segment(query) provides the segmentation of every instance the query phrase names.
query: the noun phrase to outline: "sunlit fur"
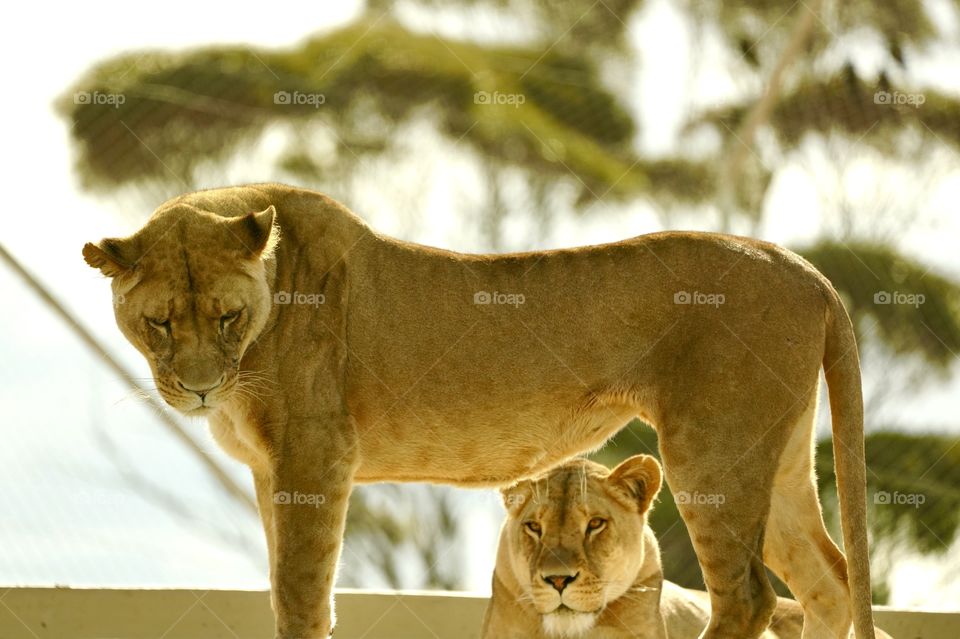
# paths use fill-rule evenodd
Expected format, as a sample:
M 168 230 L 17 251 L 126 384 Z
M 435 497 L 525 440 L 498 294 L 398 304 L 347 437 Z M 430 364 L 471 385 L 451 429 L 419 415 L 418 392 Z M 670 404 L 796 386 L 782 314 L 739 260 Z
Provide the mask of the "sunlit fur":
M 753 239 L 694 232 L 655 233 L 602 245 L 504 255 L 467 255 L 404 242 L 376 232 L 341 204 L 317 192 L 273 183 L 191 192 L 164 203 L 134 236 L 87 244 L 82 251 L 88 263 L 113 279 L 118 324 L 148 360 L 165 401 L 188 415 L 206 415 L 217 443 L 252 469 L 270 555 L 278 637 L 327 636 L 331 628 L 333 584 L 349 495 L 355 482 L 426 481 L 468 486 L 499 486 L 536 475 L 602 444 L 637 416 L 656 428 L 666 474 L 676 491 L 725 497 L 722 508 L 679 505 L 715 602 L 708 639 L 758 637 L 776 606 L 763 558 L 799 593 L 808 616 L 808 639 L 827 639 L 845 633 L 853 618 L 860 638 L 872 636 L 866 527 L 861 385 L 853 328 L 834 289 L 807 261 L 784 249 Z M 787 445 L 793 434 L 814 432 L 808 416 L 821 369 L 829 386 L 841 522 L 850 561 L 845 561 L 823 526 L 812 468 L 812 446 Z M 324 494 L 325 508 L 288 508 L 271 500 L 277 491 Z M 287 304 L 274 298 L 285 291 L 323 297 L 322 303 Z M 677 302 L 692 293 L 725 298 L 723 305 Z M 586 592 L 573 603 L 588 613 L 597 600 Z M 221 331 L 225 315 L 242 307 L 240 316 Z M 614 593 L 615 585 L 587 587 Z
M 271 210 L 262 215 L 263 228 L 243 222 L 243 218 L 226 219 L 182 205 L 161 210 L 139 233 L 122 241 L 105 241 L 105 249 L 89 245 L 84 254 L 94 261 L 115 260 L 119 269 L 113 280 L 116 322 L 128 340 L 144 355 L 152 370 L 157 391 L 170 406 L 189 416 L 208 416 L 237 394 L 255 400 L 269 382 L 252 371 L 239 372 L 239 363 L 247 347 L 264 326 L 271 309 L 271 296 L 264 261 L 275 241 Z M 212 389 L 203 397 L 189 389 Z M 257 230 L 266 235 L 256 237 Z
M 659 476 L 659 469 L 652 458 L 640 456 L 626 460 L 612 475 L 602 466 L 585 460 L 574 460 L 534 480 L 520 483 L 502 492 L 508 515 L 502 529 L 493 581 L 493 594 L 485 617 L 480 639 L 697 639 L 706 627 L 711 612 L 707 592 L 685 589 L 663 579 L 657 541 L 647 522 L 644 502 L 636 498 L 647 491 L 637 490 L 648 483 L 637 478 Z M 558 597 L 551 587 L 542 597 L 533 594 L 544 590 L 541 575 L 544 565 L 558 567 L 547 558 L 567 554 L 571 571 L 584 571 L 597 583 L 607 587 L 602 607 L 596 612 L 576 612 L 569 607 L 577 602 L 595 606 L 595 602 L 575 588 L 579 578 L 564 588 L 563 606 L 555 607 Z M 804 617 L 802 607 L 794 600 L 778 598 L 769 629 L 763 632 L 760 639 L 801 639 Z M 583 529 L 586 515 L 607 517 L 611 543 L 620 546 L 625 553 L 612 553 L 610 547 L 589 539 Z M 542 529 L 540 537 L 526 533 L 525 523 L 533 521 Z M 622 497 L 625 493 L 636 506 L 623 509 Z M 876 638 L 890 639 L 883 631 L 876 629 Z M 633 561 L 624 562 L 624 555 L 630 555 Z M 624 483 L 625 477 L 633 477 L 632 483 Z M 560 525 L 559 542 L 555 523 Z
M 502 600 L 510 600 L 505 609 L 518 602 L 537 618 L 547 637 L 574 637 L 582 635 L 603 619 L 609 603 L 624 597 L 633 590 L 656 602 L 659 598 L 660 567 L 656 542 L 645 527 L 647 512 L 661 485 L 661 470 L 656 460 L 649 456 L 636 456 L 626 461 L 611 472 L 602 466 L 582 459 L 573 460 L 541 477 L 524 481 L 502 491 L 509 515 L 502 528 L 491 611 L 496 610 Z M 483 637 L 505 637 L 508 613 L 489 613 Z M 553 575 L 576 576 L 560 592 L 546 580 Z M 498 583 L 506 587 L 502 593 Z
M 572 638 L 582 635 L 592 629 L 598 616 L 594 613 L 586 613 L 564 610 L 560 610 L 543 615 L 543 626 L 546 633 L 551 637 Z

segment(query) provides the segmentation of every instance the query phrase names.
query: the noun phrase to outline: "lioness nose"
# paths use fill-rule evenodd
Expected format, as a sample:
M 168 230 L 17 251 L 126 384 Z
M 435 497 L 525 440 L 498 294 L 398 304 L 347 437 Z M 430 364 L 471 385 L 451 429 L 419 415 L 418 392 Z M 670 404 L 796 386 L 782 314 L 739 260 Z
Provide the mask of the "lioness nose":
M 186 384 L 181 380 L 177 379 L 177 384 L 184 390 L 196 393 L 198 395 L 202 398 L 210 392 L 214 390 L 222 384 L 225 376 L 221 375 L 218 381 L 213 384 L 198 384 L 194 383 Z
M 572 575 L 558 575 L 544 576 L 543 579 L 560 593 L 562 593 L 565 588 L 576 579 L 579 573 Z

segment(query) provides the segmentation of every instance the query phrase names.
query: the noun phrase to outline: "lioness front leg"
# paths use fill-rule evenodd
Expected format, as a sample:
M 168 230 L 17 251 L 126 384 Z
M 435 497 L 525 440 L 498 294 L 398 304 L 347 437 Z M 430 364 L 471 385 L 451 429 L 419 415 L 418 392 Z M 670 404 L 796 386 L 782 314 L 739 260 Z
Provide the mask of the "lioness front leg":
M 268 569 L 271 580 L 275 571 L 275 536 L 273 516 L 275 492 L 271 475 L 262 471 L 253 470 L 253 476 L 259 514 L 265 535 L 268 553 Z M 271 608 L 276 611 L 276 604 L 273 590 L 271 588 Z
M 351 430 L 345 418 L 334 418 L 320 422 L 312 421 L 287 425 L 285 446 L 275 460 L 272 482 L 274 490 L 272 514 L 274 540 L 271 576 L 273 605 L 275 609 L 277 639 L 325 639 L 330 635 L 334 622 L 332 592 L 357 456 Z

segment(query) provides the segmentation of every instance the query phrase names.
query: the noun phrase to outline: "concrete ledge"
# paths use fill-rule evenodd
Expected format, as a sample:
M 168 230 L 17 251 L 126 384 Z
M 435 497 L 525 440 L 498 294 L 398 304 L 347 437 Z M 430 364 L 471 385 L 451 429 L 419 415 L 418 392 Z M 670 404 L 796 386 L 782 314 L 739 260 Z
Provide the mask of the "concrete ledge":
M 5 639 L 239 639 L 270 639 L 273 628 L 268 593 L 260 591 L 33 588 L 0 588 L 0 638 Z M 487 598 L 464 593 L 416 592 L 389 592 L 337 590 L 337 639 L 477 639 Z M 897 639 L 957 639 L 960 635 L 960 613 L 937 613 L 877 608 L 877 624 Z
M 909 610 L 901 610 L 884 607 L 875 607 L 874 614 L 875 624 L 896 639 L 955 639 L 960 638 L 960 612 L 929 612 Z

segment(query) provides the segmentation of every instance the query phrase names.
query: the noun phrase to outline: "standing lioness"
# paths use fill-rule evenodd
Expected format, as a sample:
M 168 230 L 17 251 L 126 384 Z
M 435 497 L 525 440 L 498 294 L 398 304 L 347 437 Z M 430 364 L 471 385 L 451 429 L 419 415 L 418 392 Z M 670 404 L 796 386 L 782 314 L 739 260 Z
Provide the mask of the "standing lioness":
M 224 448 L 252 468 L 268 542 L 278 637 L 326 637 L 332 626 L 331 590 L 352 482 L 429 481 L 475 486 L 504 484 L 545 470 L 584 450 L 596 448 L 636 415 L 657 428 L 668 483 L 693 498 L 681 507 L 710 591 L 713 614 L 705 638 L 749 639 L 762 633 L 776 602 L 763 570 L 764 561 L 782 577 L 805 606 L 805 637 L 846 637 L 852 619 L 860 638 L 873 637 L 867 556 L 861 389 L 856 347 L 850 323 L 831 284 L 797 255 L 763 242 L 714 234 L 662 233 L 595 247 L 505 255 L 463 255 L 379 236 L 341 205 L 317 193 L 279 185 L 256 185 L 191 193 L 164 203 L 137 234 L 84 246 L 86 262 L 113 278 L 118 325 L 150 363 L 159 391 L 170 405 L 188 415 L 208 416 L 214 435 Z M 839 496 L 850 567 L 824 530 L 812 473 L 812 432 L 821 364 L 829 386 L 835 437 Z M 699 497 L 722 497 L 722 506 L 703 508 Z

